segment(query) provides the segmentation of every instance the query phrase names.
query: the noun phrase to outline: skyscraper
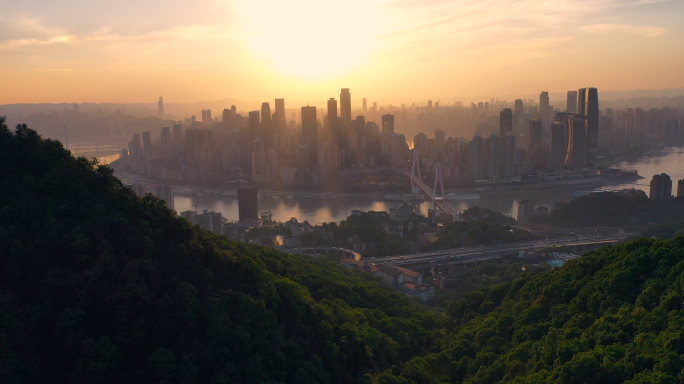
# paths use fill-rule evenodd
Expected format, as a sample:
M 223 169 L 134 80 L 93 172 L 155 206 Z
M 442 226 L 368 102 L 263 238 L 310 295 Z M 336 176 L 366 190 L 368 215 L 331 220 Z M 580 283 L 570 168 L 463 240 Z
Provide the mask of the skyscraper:
M 167 145 L 171 143 L 171 128 L 169 127 L 163 127 L 161 133 L 161 144 L 166 145 Z
M 301 108 L 302 124 L 302 135 L 317 135 L 317 126 L 316 107 L 312 106 L 305 106 Z
M 484 172 L 484 146 L 485 148 L 484 140 L 477 131 L 474 135 L 473 139 L 468 145 L 468 173 L 470 178 L 475 179 L 482 179 Z
M 270 106 L 268 102 L 263 102 L 261 109 L 261 136 L 267 146 L 271 146 L 271 136 L 273 133 L 272 115 L 270 110 Z
M 578 115 L 566 118 L 566 123 L 568 135 L 568 140 L 566 157 L 564 163 L 565 167 L 572 169 L 582 167 L 586 162 L 587 149 L 586 148 L 587 141 L 586 130 L 586 121 L 584 117 L 585 116 Z
M 500 176 L 508 177 L 515 176 L 515 161 L 516 149 L 515 145 L 516 137 L 513 132 L 507 132 L 502 145 L 503 149 L 503 160 L 502 158 L 503 170 Z
M 564 123 L 556 121 L 551 124 L 551 149 L 546 169 L 552 171 L 559 171 L 563 169 L 567 151 L 566 136 Z
M 677 192 L 676 197 L 683 198 L 684 198 L 684 179 L 680 179 L 682 180 L 678 180 L 677 188 Z
M 224 108 L 223 112 L 222 113 L 222 122 L 225 130 L 226 129 L 231 129 L 232 127 L 232 112 L 230 109 Z
M 512 110 L 508 108 L 504 108 L 500 113 L 499 130 L 499 139 L 504 140 L 507 133 L 513 131 L 513 114 Z M 499 157 L 500 165 L 499 163 L 500 171 L 499 169 L 500 174 L 504 174 L 504 146 L 500 144 L 500 152 Z
M 342 117 L 345 124 L 345 129 L 351 127 L 352 114 L 351 109 L 351 96 L 349 88 L 342 88 L 340 95 L 340 116 Z
M 258 111 L 250 111 L 248 119 L 249 119 L 249 145 L 251 148 L 251 143 L 256 139 L 260 137 L 261 133 L 260 112 Z
M 650 199 L 659 200 L 666 200 L 672 198 L 672 182 L 668 174 L 663 173 L 659 175 L 654 175 L 652 180 L 650 184 Z
M 317 112 L 315 106 L 306 106 L 301 107 L 302 129 L 301 133 L 302 135 L 302 143 L 305 147 L 305 149 L 299 151 L 300 159 L 297 163 L 299 168 L 302 169 L 312 165 L 316 162 L 318 144 L 317 131 Z
M 543 124 L 548 126 L 551 120 L 551 113 L 549 110 L 549 99 L 548 92 L 545 91 L 540 93 L 539 110 L 539 115 L 538 117 L 542 120 Z
M 144 158 L 146 159 L 150 157 L 151 155 L 151 147 L 152 149 L 151 140 L 151 132 L 149 131 L 143 131 L 142 134 L 143 146 Z
M 518 135 L 522 133 L 522 129 L 524 128 L 523 123 L 523 99 L 516 99 L 515 101 L 513 115 L 513 132 Z
M 567 103 L 566 112 L 569 113 L 578 113 L 577 110 L 577 100 L 578 92 L 576 91 L 568 91 L 567 94 Z
M 387 114 L 382 116 L 382 131 L 383 135 L 387 135 L 388 136 L 395 133 L 394 130 L 394 115 L 390 114 Z
M 586 116 L 587 144 L 587 150 L 586 165 L 590 166 L 595 164 L 598 145 L 599 129 L 599 106 L 597 88 L 583 88 L 578 91 L 578 100 L 577 104 L 578 108 L 578 114 Z
M 182 140 L 182 125 L 180 124 L 174 124 L 173 127 L 173 139 L 176 144 L 180 144 Z
M 282 98 L 278 98 L 280 99 L 275 99 L 275 111 L 278 115 L 281 120 L 282 121 L 286 120 L 284 99 Z M 274 126 L 278 127 L 279 125 L 280 127 L 280 122 L 274 122 Z M 283 132 L 278 132 L 281 133 Z
M 367 113 L 367 103 L 366 98 L 363 98 L 362 101 L 362 111 L 364 114 Z
M 164 113 L 164 108 L 163 99 L 160 95 L 158 103 L 158 117 L 161 119 L 163 119 L 165 114 Z M 77 109 L 76 110 L 77 112 Z
M 174 191 L 172 187 L 167 184 L 156 184 L 156 196 L 163 200 L 166 204 L 167 208 L 172 209 L 170 210 L 175 210 L 174 199 Z
M 238 189 L 238 197 L 239 219 L 240 221 L 251 220 L 256 220 L 259 218 L 258 211 L 257 190 L 253 187 L 243 187 Z
M 543 139 L 543 134 L 542 121 L 536 118 L 529 121 L 529 132 L 528 151 L 529 154 L 536 146 L 541 146 Z
M 444 131 L 440 129 L 436 129 L 435 134 L 435 143 L 438 155 L 438 161 L 442 162 L 444 159 L 444 151 L 445 135 Z
M 492 178 L 500 176 L 500 162 L 501 150 L 500 146 L 501 144 L 500 139 L 493 130 L 489 137 L 484 140 L 484 178 Z
M 334 98 L 330 98 L 327 103 L 327 110 L 328 128 L 330 128 L 334 125 L 337 120 L 338 114 L 337 106 L 337 102 Z

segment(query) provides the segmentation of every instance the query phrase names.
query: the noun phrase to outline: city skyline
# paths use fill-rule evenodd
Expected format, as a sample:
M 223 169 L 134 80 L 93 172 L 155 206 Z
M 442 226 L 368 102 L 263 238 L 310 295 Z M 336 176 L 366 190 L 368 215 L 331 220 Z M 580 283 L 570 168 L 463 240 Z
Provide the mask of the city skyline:
M 684 52 L 674 49 L 684 32 L 677 18 L 684 9 L 682 2 L 649 0 L 556 1 L 552 4 L 529 0 L 511 2 L 477 1 L 435 1 L 424 5 L 398 1 L 351 1 L 342 6 L 328 2 L 298 0 L 284 5 L 276 2 L 234 0 L 191 3 L 116 3 L 108 13 L 96 12 L 97 1 L 84 7 L 68 3 L 52 4 L 35 1 L 7 6 L 7 21 L 0 29 L 0 52 L 4 58 L 0 67 L 5 86 L 15 91 L 0 98 L 0 104 L 54 102 L 140 102 L 164 96 L 166 102 L 185 102 L 239 97 L 252 101 L 271 94 L 290 100 L 324 100 L 328 90 L 341 84 L 353 90 L 357 105 L 362 97 L 378 100 L 395 98 L 444 100 L 461 95 L 516 95 L 537 94 L 541 89 L 560 94 L 582 82 L 606 91 L 646 90 L 684 87 L 681 74 Z M 591 57 L 581 71 L 576 69 L 574 57 Z

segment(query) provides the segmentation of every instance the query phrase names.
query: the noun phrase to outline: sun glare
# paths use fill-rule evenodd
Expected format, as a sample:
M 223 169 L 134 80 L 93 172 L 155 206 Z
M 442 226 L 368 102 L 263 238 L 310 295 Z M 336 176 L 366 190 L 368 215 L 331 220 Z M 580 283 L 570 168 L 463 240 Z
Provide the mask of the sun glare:
M 246 34 L 245 38 L 257 59 L 271 65 L 274 70 L 290 75 L 308 78 L 320 78 L 342 73 L 364 63 L 365 59 L 371 55 L 375 47 L 374 38 L 382 29 L 382 19 L 376 8 L 378 2 L 351 0 L 344 3 L 318 0 L 297 0 L 286 2 L 274 2 L 247 0 L 239 0 L 238 5 L 241 20 L 250 20 L 245 26 Z

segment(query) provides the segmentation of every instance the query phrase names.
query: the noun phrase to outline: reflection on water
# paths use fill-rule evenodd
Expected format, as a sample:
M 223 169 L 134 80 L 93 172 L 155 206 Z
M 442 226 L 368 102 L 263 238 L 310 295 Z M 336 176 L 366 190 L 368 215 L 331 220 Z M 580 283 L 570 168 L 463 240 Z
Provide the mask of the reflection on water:
M 385 201 L 380 197 L 342 197 L 332 200 L 299 197 L 291 200 L 262 197 L 259 201 L 259 211 L 271 210 L 275 221 L 286 221 L 295 216 L 299 221 L 308 220 L 311 224 L 344 220 L 350 215 L 352 210 L 371 211 L 389 211 L 389 207 L 398 207 L 401 202 Z M 591 189 L 593 188 L 579 186 L 566 189 L 531 191 L 516 191 L 481 194 L 480 200 L 454 201 L 448 202 L 459 211 L 474 206 L 482 206 L 509 216 L 516 216 L 518 202 L 522 200 L 533 200 L 536 206 L 545 206 L 550 209 L 559 201 L 571 201 L 574 191 Z M 653 174 L 668 173 L 676 186 L 676 180 L 684 178 L 684 154 L 681 148 L 672 148 L 665 157 L 645 158 L 635 162 L 622 162 L 615 167 L 625 169 L 637 169 L 639 174 L 645 178 L 636 182 L 645 185 L 623 184 L 609 187 L 610 189 L 635 188 L 649 192 L 647 186 Z M 175 207 L 178 212 L 196 209 L 200 211 L 206 209 L 220 212 L 230 221 L 238 219 L 238 209 L 237 198 L 220 196 L 191 196 L 175 195 Z M 430 201 L 414 204 L 417 212 L 427 215 L 427 210 L 432 207 Z

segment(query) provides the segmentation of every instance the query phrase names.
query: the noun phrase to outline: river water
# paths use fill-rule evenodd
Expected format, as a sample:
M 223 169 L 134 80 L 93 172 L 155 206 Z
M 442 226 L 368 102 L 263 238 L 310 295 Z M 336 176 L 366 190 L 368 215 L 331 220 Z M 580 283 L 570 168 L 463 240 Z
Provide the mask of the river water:
M 324 200 L 317 197 L 309 198 L 298 196 L 293 199 L 285 199 L 286 193 L 278 193 L 279 198 L 272 198 L 265 193 L 258 199 L 259 211 L 271 210 L 275 221 L 286 221 L 295 216 L 300 221 L 308 220 L 311 224 L 344 220 L 350 215 L 352 210 L 371 211 L 389 211 L 389 207 L 399 207 L 400 202 L 384 201 L 381 196 L 357 197 L 339 197 L 335 199 Z M 517 215 L 518 202 L 524 200 L 533 200 L 536 206 L 545 206 L 551 210 L 556 202 L 571 201 L 574 191 L 600 190 L 601 186 L 586 186 L 579 185 L 562 189 L 544 190 L 522 190 L 505 192 L 481 193 L 480 200 L 450 201 L 451 205 L 458 210 L 463 210 L 473 206 L 482 206 L 513 217 Z M 667 148 L 662 150 L 668 154 L 660 157 L 646 157 L 634 162 L 624 162 L 617 164 L 616 168 L 636 170 L 644 178 L 630 184 L 610 185 L 602 189 L 635 188 L 649 192 L 648 185 L 653 174 L 668 173 L 673 181 L 673 193 L 676 193 L 677 180 L 684 178 L 684 148 Z M 204 209 L 221 212 L 228 221 L 238 220 L 238 207 L 237 198 L 223 196 L 175 195 L 175 207 L 178 212 L 197 209 L 200 213 Z M 415 210 L 425 215 L 431 206 L 430 200 L 420 203 L 414 202 Z

